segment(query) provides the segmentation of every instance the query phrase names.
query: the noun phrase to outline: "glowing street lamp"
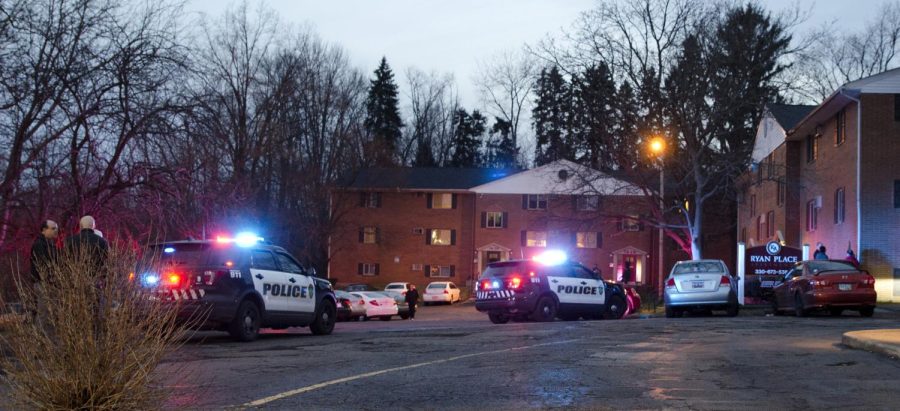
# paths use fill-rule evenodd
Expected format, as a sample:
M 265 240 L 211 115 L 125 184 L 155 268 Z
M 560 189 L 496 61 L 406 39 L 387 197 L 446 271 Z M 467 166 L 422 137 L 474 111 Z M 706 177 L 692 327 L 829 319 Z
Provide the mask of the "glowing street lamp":
M 663 162 L 666 146 L 666 142 L 664 138 L 658 136 L 653 138 L 649 142 L 649 150 L 659 159 L 660 177 L 659 201 L 660 215 L 662 217 L 664 210 L 664 171 Z M 663 265 L 663 233 L 662 221 L 660 221 L 658 232 L 658 251 L 657 256 L 658 264 L 658 296 L 662 298 L 662 285 L 664 280 Z

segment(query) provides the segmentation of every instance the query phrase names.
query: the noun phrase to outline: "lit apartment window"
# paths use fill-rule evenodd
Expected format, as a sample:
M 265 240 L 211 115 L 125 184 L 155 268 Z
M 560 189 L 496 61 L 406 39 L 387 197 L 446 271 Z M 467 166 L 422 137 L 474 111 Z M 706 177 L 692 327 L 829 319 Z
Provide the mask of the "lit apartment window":
M 455 239 L 456 235 L 455 230 L 447 229 L 432 229 L 428 231 L 426 236 L 427 244 L 431 245 L 435 245 L 446 246 L 455 245 Z
M 530 210 L 547 210 L 547 195 L 523 195 L 523 208 Z
M 623 218 L 621 221 L 621 225 L 622 231 L 633 232 L 642 231 L 642 224 L 640 223 L 639 216 L 634 215 L 629 218 Z
M 845 220 L 845 192 L 844 188 L 839 188 L 835 191 L 834 200 L 834 224 L 842 224 Z
M 360 234 L 360 242 L 366 244 L 377 244 L 377 237 L 378 231 L 376 227 L 362 227 Z
M 840 145 L 844 143 L 846 136 L 846 113 L 844 109 L 837 114 L 836 119 L 835 141 L 835 145 Z
M 429 277 L 439 277 L 448 278 L 452 276 L 454 270 L 452 266 L 447 266 L 429 265 Z
M 817 159 L 818 153 L 818 145 L 819 135 L 809 135 L 806 139 L 806 157 L 807 163 L 812 163 Z
M 379 275 L 379 264 L 375 263 L 358 263 L 358 275 L 367 276 L 374 276 Z
M 806 208 L 806 231 L 815 231 L 817 227 L 817 214 L 816 199 L 808 201 Z
M 770 210 L 767 214 L 766 220 L 767 226 L 767 236 L 770 238 L 774 236 L 775 228 L 775 214 L 773 210 Z
M 450 209 L 454 208 L 454 194 L 450 193 L 434 193 L 429 195 L 429 208 L 438 209 Z
M 597 211 L 599 208 L 599 196 L 578 196 L 576 200 L 577 210 L 580 211 Z
M 601 248 L 601 233 L 597 232 L 576 232 L 576 248 Z
M 522 245 L 526 247 L 546 247 L 547 243 L 547 231 L 522 231 Z
M 485 212 L 485 228 L 501 228 L 505 227 L 504 214 L 506 213 L 500 212 Z

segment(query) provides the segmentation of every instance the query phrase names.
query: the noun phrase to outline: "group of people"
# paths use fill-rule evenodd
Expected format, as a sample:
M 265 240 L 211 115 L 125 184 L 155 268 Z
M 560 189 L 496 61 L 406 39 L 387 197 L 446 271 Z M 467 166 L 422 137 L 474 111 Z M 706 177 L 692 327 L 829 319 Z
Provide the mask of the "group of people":
M 819 242 L 814 253 L 813 258 L 815 260 L 828 260 L 827 249 L 823 243 Z M 860 264 L 852 249 L 848 243 L 847 255 L 843 259 L 851 263 L 854 267 L 859 268 Z
M 104 239 L 101 232 L 96 229 L 96 221 L 92 216 L 86 215 L 79 220 L 80 232 L 66 239 L 63 246 L 63 250 L 76 254 L 82 252 L 89 252 L 94 263 L 98 267 L 102 265 L 107 256 L 109 248 L 108 242 Z M 62 250 L 58 246 L 59 226 L 54 220 L 46 220 L 41 224 L 40 233 L 32 244 L 30 258 L 32 282 L 39 284 L 46 279 L 41 276 L 40 268 L 44 267 L 56 260 Z

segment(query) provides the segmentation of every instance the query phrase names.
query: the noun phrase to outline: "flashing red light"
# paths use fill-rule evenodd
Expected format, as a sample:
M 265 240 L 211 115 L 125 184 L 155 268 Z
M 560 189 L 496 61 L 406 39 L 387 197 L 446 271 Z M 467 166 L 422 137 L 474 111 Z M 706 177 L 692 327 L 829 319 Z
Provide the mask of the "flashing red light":
M 730 278 L 727 276 L 722 276 L 720 281 L 720 285 L 729 285 L 730 287 L 731 282 Z
M 676 287 L 676 284 L 674 278 L 669 278 L 666 283 L 666 287 L 672 288 Z
M 482 284 L 482 288 L 485 289 L 489 289 L 491 288 L 491 284 L 490 281 L 484 281 Z
M 228 267 L 233 267 L 233 262 L 231 261 L 226 261 L 225 264 Z
M 230 238 L 226 236 L 225 236 L 220 235 L 216 236 L 216 242 L 222 244 L 231 242 L 231 238 Z
M 171 285 L 176 286 L 180 284 L 181 278 L 178 274 L 169 274 L 167 277 L 168 284 Z
M 535 272 L 534 271 L 530 271 L 532 272 L 529 272 L 529 277 L 533 277 L 535 276 Z
M 509 288 L 515 289 L 520 287 L 521 283 L 521 279 L 519 277 L 515 277 L 513 278 L 512 278 L 509 284 Z

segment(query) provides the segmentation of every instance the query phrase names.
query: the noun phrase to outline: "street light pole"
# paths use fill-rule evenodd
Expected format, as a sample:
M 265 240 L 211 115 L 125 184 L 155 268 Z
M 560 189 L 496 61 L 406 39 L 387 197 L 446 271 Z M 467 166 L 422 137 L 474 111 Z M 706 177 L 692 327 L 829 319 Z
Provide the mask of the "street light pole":
M 650 140 L 649 148 L 657 157 L 660 172 L 659 205 L 659 212 L 660 220 L 658 223 L 658 251 L 657 255 L 658 277 L 658 298 L 662 298 L 664 287 L 664 277 L 663 266 L 664 262 L 663 258 L 664 228 L 663 229 L 665 207 L 664 194 L 664 162 L 663 158 L 666 144 L 665 140 L 661 137 L 655 137 Z

